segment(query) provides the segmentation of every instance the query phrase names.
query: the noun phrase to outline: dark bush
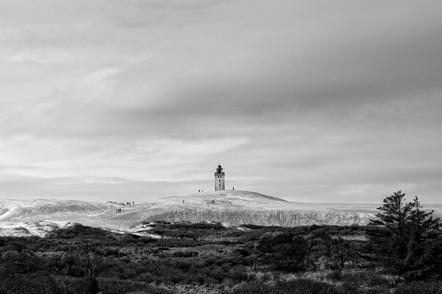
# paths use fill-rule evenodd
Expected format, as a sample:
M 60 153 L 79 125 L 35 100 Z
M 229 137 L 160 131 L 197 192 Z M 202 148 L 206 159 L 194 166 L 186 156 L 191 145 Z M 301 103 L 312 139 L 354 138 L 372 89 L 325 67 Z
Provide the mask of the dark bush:
M 325 237 L 323 242 L 325 246 L 325 255 L 329 263 L 330 268 L 335 269 L 344 269 L 345 265 L 350 261 L 355 258 L 356 254 L 356 250 L 352 243 L 343 239 L 339 237 Z
M 173 254 L 174 257 L 185 257 L 183 258 L 190 257 L 196 257 L 200 254 L 198 252 L 194 251 L 178 251 Z
M 394 294 L 438 294 L 442 293 L 442 282 L 438 281 L 439 282 L 433 281 L 427 281 L 425 282 L 422 281 L 418 282 L 413 282 L 407 283 L 398 287 L 394 292 Z
M 108 279 L 99 279 L 99 282 L 101 293 L 106 294 L 116 294 L 134 292 L 139 292 L 153 294 L 171 294 L 172 292 L 168 290 L 150 285 L 146 283 L 129 281 L 128 280 Z
M 17 273 L 10 268 L 4 268 L 4 266 L 0 272 L 0 293 L 16 294 L 27 293 L 44 294 L 48 294 L 57 293 L 57 285 L 55 281 L 48 274 L 44 272 L 30 273 Z
M 311 244 L 305 238 L 286 233 L 280 234 L 274 237 L 266 237 L 261 240 L 257 248 L 260 252 L 260 256 L 275 269 L 284 271 L 295 272 L 305 271 L 309 265 L 309 255 L 311 251 Z
M 232 294 L 250 294 L 254 293 L 259 294 L 340 294 L 336 287 L 332 285 L 326 283 L 313 281 L 306 279 L 297 279 L 299 280 L 285 281 L 281 281 L 272 286 L 260 281 L 253 281 L 242 285 L 233 291 Z
M 275 287 L 273 287 L 263 282 L 259 281 L 251 281 L 253 282 L 246 283 L 235 289 L 230 293 L 235 294 L 269 294 L 276 293 L 274 294 L 281 293 L 282 292 L 275 292 Z
M 326 277 L 331 280 L 334 281 L 340 281 L 342 278 L 342 271 L 340 270 L 335 270 L 328 273 Z

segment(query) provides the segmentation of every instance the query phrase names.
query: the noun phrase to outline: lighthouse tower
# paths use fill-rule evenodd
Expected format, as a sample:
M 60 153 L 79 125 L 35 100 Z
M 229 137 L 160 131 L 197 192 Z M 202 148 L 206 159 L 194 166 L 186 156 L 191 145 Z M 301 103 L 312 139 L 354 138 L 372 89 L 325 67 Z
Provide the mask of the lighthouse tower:
M 224 174 L 223 169 L 220 164 L 218 166 L 214 175 L 215 175 L 215 191 L 225 190 L 225 172 Z

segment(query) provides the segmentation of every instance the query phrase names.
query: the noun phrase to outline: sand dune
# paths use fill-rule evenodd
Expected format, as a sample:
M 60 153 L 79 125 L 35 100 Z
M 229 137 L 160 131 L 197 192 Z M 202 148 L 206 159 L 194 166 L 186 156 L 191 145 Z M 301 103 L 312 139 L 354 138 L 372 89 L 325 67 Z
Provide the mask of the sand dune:
M 350 225 L 354 224 L 365 225 L 374 215 L 379 204 L 351 204 L 290 202 L 283 199 L 254 192 L 246 191 L 230 191 L 209 192 L 180 196 L 165 197 L 153 203 L 144 203 L 127 206 L 109 203 L 102 203 L 72 200 L 39 199 L 35 200 L 0 200 L 0 235 L 43 235 L 48 231 L 76 222 L 92 226 L 124 231 L 145 221 L 154 221 L 163 220 L 173 222 L 179 221 L 202 222 L 219 222 L 230 226 L 245 224 L 288 226 L 310 225 L 314 224 L 323 225 Z M 431 206 L 439 214 L 442 210 L 442 205 Z M 121 212 L 116 211 L 121 208 Z

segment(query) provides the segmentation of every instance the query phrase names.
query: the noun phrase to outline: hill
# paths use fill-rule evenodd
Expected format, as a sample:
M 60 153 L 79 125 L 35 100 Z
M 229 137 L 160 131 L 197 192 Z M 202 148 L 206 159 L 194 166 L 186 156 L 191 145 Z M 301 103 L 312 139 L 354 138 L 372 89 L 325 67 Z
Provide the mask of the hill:
M 26 220 L 44 219 L 48 217 L 70 217 L 93 216 L 109 210 L 115 206 L 107 203 L 92 202 L 73 200 L 49 199 L 16 200 L 8 199 L 0 200 L 0 221 L 7 220 L 11 221 L 27 219 Z
M 180 222 L 218 222 L 228 226 L 235 226 L 243 224 L 249 224 L 269 226 L 301 226 L 314 224 L 319 225 L 366 225 L 376 212 L 377 204 L 351 204 L 290 202 L 283 199 L 254 192 L 231 190 L 227 191 L 208 192 L 181 196 L 165 197 L 153 203 L 144 203 L 126 206 L 110 203 L 104 203 L 70 200 L 53 200 L 49 199 L 31 200 L 0 200 L 0 235 L 43 235 L 48 231 L 74 223 L 79 223 L 90 226 L 107 228 L 113 230 L 131 231 L 136 232 L 137 226 L 144 222 L 157 221 Z M 431 206 L 437 213 L 442 211 L 441 205 Z
M 95 226 L 101 226 L 98 220 L 104 215 L 115 209 L 115 205 L 106 203 L 91 202 L 74 200 L 48 199 L 16 200 L 17 199 L 0 199 L 0 236 L 29 236 L 33 235 L 42 236 L 49 232 L 59 228 L 64 228 L 71 225 L 76 222 L 83 223 Z
M 365 204 L 325 204 L 290 202 L 283 199 L 254 192 L 244 191 L 234 191 L 230 190 L 195 194 L 184 196 L 177 196 L 164 198 L 153 204 L 143 213 L 143 219 L 147 221 L 163 220 L 171 222 L 187 221 L 192 222 L 218 222 L 228 225 L 253 224 L 257 225 L 294 226 L 317 224 L 344 225 L 359 224 L 366 224 L 375 212 L 375 205 Z M 127 213 L 128 218 L 132 214 L 139 214 L 138 210 Z

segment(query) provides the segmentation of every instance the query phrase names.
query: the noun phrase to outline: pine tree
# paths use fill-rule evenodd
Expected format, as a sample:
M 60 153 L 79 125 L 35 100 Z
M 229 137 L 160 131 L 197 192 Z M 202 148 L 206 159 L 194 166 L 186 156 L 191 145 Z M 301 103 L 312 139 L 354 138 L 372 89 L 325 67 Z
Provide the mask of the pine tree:
M 406 276 L 412 279 L 422 277 L 437 272 L 437 259 L 442 259 L 441 249 L 438 245 L 441 237 L 440 230 L 440 222 L 439 218 L 433 219 L 433 211 L 428 212 L 423 210 L 417 196 L 414 198 L 413 205 L 414 209 L 412 210 L 409 218 L 408 229 L 409 233 L 407 247 L 407 254 L 404 260 L 403 266 L 406 271 Z
M 439 218 L 433 218 L 433 211 L 424 211 L 416 195 L 413 202 L 406 202 L 404 193 L 398 191 L 383 200 L 383 205 L 377 209 L 381 211 L 376 214 L 376 219 L 371 219 L 369 225 L 387 228 L 386 233 L 390 238 L 373 234 L 370 236 L 372 242 L 384 242 L 384 244 L 377 244 L 373 247 L 384 249 L 378 251 L 379 257 L 383 260 L 385 265 L 389 265 L 399 273 L 403 274 L 406 278 L 413 279 L 423 278 L 433 274 L 441 273 L 440 267 L 442 255 L 441 249 L 439 245 L 441 242 L 441 226 Z

